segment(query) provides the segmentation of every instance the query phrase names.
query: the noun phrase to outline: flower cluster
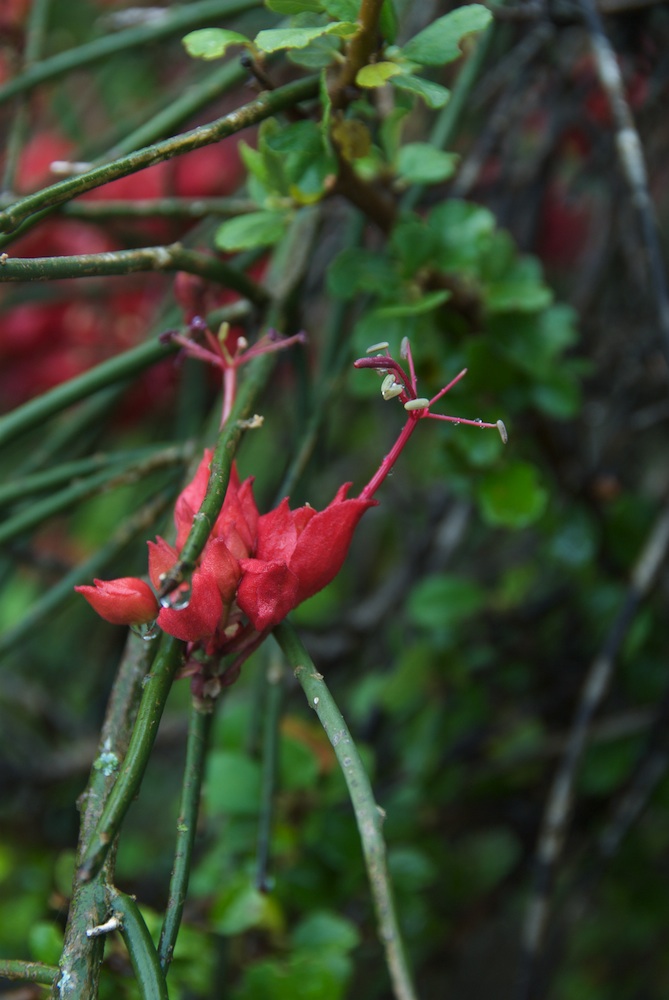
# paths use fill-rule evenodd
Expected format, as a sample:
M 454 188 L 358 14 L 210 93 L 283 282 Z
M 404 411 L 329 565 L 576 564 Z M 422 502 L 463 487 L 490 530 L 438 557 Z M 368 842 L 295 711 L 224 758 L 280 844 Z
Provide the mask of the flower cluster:
M 327 507 L 319 512 L 308 504 L 292 511 L 287 498 L 268 514 L 260 515 L 253 496 L 253 479 L 240 482 L 234 465 L 224 501 L 190 579 L 181 583 L 159 601 L 144 580 L 124 578 L 76 588 L 102 617 L 113 623 L 143 626 L 156 620 L 159 629 L 188 643 L 190 673 L 197 673 L 202 659 L 235 654 L 236 658 L 226 675 L 227 683 L 235 678 L 244 659 L 291 610 L 326 586 L 341 569 L 356 527 L 365 512 L 377 502 L 372 498 L 420 420 L 430 418 L 498 430 L 504 442 L 507 434 L 502 422 L 491 423 L 431 413 L 430 408 L 464 376 L 464 370 L 431 400 L 417 395 L 417 381 L 409 344 L 405 339 L 400 354 L 408 363 L 408 373 L 390 354 L 386 343 L 369 348 L 372 355 L 354 362 L 357 367 L 375 369 L 382 378 L 383 399 L 398 399 L 407 413 L 407 421 L 390 453 L 356 499 L 347 497 L 351 483 L 344 484 Z M 179 496 L 175 509 L 176 542 L 174 547 L 161 538 L 149 543 L 149 577 L 156 591 L 161 592 L 174 573 L 194 522 L 204 515 L 203 504 L 211 476 L 212 451 L 206 451 L 193 480 Z M 217 340 L 206 330 L 206 349 L 184 340 L 183 347 L 220 367 L 224 372 L 235 371 L 237 363 L 247 356 L 246 344 L 230 353 L 231 343 L 225 334 Z M 256 349 L 277 349 L 273 341 Z
M 148 585 L 139 578 L 124 578 L 76 588 L 102 617 L 113 623 L 140 626 L 156 620 L 160 629 L 190 644 L 190 656 L 201 649 L 207 657 L 249 651 L 294 608 L 326 586 L 339 572 L 361 516 L 377 501 L 346 498 L 350 484 L 343 485 L 327 508 L 319 512 L 309 505 L 291 510 L 286 498 L 275 510 L 260 516 L 253 495 L 251 478 L 241 483 L 234 466 L 224 502 L 192 575 L 187 596 L 177 590 L 161 606 Z M 209 484 L 212 452 L 206 450 L 193 480 L 179 496 L 175 509 L 176 542 L 174 548 L 161 538 L 149 543 L 149 578 L 158 592 L 169 571 L 175 566 Z

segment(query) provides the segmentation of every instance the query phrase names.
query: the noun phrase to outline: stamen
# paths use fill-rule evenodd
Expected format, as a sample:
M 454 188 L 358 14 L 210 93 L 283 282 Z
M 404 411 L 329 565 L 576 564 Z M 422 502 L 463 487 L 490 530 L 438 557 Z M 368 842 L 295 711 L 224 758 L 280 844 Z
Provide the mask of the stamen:
M 389 342 L 379 342 L 367 348 L 365 353 L 370 354 L 378 351 L 387 350 L 389 347 Z
M 388 387 L 382 389 L 382 396 L 385 401 L 387 401 L 400 395 L 404 392 L 404 386 L 393 381 Z
M 496 423 L 497 428 L 501 438 L 503 444 L 508 444 L 508 434 L 504 423 L 500 418 Z
M 402 339 L 400 349 L 400 357 L 403 359 L 407 359 L 409 355 L 409 338 L 405 336 Z
M 420 397 L 415 399 L 409 400 L 404 404 L 404 409 L 407 411 L 414 411 L 429 408 L 430 402 L 426 397 Z

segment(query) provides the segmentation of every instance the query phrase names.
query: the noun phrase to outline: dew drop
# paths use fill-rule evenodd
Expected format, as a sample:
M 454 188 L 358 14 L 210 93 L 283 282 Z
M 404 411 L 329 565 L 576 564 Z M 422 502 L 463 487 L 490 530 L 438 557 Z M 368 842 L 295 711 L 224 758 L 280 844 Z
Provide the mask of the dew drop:
M 152 622 L 130 626 L 132 632 L 140 637 L 145 641 L 150 641 L 157 637 L 160 630 L 157 624 L 157 620 Z
M 316 697 L 314 697 L 313 702 L 314 706 L 316 706 L 318 705 L 320 700 L 318 696 Z
M 188 607 L 192 593 L 191 582 L 185 581 L 159 599 L 162 607 L 173 610 L 182 610 Z

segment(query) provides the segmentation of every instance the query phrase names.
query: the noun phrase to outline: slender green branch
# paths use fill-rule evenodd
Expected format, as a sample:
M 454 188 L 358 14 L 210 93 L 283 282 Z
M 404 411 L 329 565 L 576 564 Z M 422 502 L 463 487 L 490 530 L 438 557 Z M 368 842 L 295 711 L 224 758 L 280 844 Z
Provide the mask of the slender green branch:
M 78 861 L 83 858 L 110 791 L 113 786 L 119 763 L 126 753 L 144 682 L 154 651 L 151 645 L 129 633 L 125 649 L 111 693 L 100 737 L 97 755 L 90 773 L 88 785 L 81 799 L 82 813 L 77 854 Z M 52 998 L 61 1000 L 65 997 L 96 997 L 104 946 L 104 937 L 90 936 L 87 932 L 107 918 L 109 910 L 105 881 L 113 876 L 112 867 L 112 856 L 94 881 L 84 883 L 75 875 L 58 980 L 54 983 Z
M 136 458 L 132 457 L 108 467 L 98 474 L 74 482 L 70 486 L 31 504 L 5 520 L 0 525 L 0 545 L 28 531 L 55 514 L 71 509 L 75 504 L 102 492 L 132 484 L 156 469 L 188 461 L 190 450 L 177 446 L 164 449 L 138 465 Z
M 37 962 L 16 960 L 0 959 L 0 978 L 36 983 L 50 986 L 58 974 L 58 968 Z
M 45 209 L 52 209 L 75 197 L 115 179 L 134 173 L 144 168 L 193 150 L 219 141 L 242 130 L 257 124 L 280 111 L 318 96 L 319 79 L 312 76 L 295 81 L 273 91 L 261 94 L 253 101 L 210 123 L 134 152 L 111 163 L 71 177 L 17 201 L 0 213 L 0 231 L 9 234 L 26 219 Z M 6 245 L 9 239 L 0 241 L 0 245 Z
M 346 59 L 335 85 L 331 92 L 331 97 L 334 107 L 340 107 L 344 102 L 344 93 L 346 89 L 354 84 L 357 74 L 369 61 L 377 46 L 378 34 L 378 23 L 384 0 L 361 0 L 358 16 L 359 29 L 348 44 Z
M 202 0 L 167 10 L 164 17 L 149 24 L 109 34 L 78 47 L 65 51 L 32 66 L 23 73 L 0 87 L 0 104 L 17 94 L 31 90 L 40 84 L 118 53 L 125 53 L 134 48 L 151 44 L 200 26 L 208 26 L 211 21 L 230 18 L 260 5 L 259 0 Z
M 101 572 L 128 544 L 135 537 L 144 537 L 172 502 L 177 491 L 176 487 L 162 492 L 157 498 L 153 498 L 123 523 L 110 539 L 87 560 L 78 565 L 41 596 L 18 622 L 0 635 L 0 657 L 22 642 L 40 626 L 45 618 L 73 598 L 73 589 L 76 585 L 87 583 Z
M 235 453 L 246 427 L 244 422 L 250 417 L 256 401 L 267 382 L 276 361 L 276 354 L 270 353 L 259 357 L 249 364 L 246 378 L 240 387 L 234 407 L 220 434 L 211 463 L 211 473 L 206 493 L 176 565 L 167 573 L 161 589 L 161 596 L 169 593 L 191 574 L 195 567 L 196 561 L 205 546 L 213 525 L 223 505 Z
M 185 92 L 168 100 L 167 105 L 133 131 L 121 139 L 110 149 L 97 159 L 98 163 L 107 162 L 151 144 L 173 133 L 185 122 L 189 121 L 204 107 L 228 91 L 240 85 L 248 75 L 246 70 L 237 59 L 216 68 L 203 79 L 187 88 Z
M 0 418 L 0 448 L 23 432 L 45 424 L 54 414 L 102 389 L 131 377 L 179 350 L 179 345 L 169 342 L 164 343 L 155 338 L 109 360 L 33 399 Z
M 32 280 L 36 281 L 121 275 L 148 271 L 171 272 L 182 271 L 201 276 L 242 294 L 257 305 L 265 305 L 269 296 L 262 287 L 228 264 L 212 256 L 184 248 L 178 242 L 169 246 L 149 247 L 100 253 L 38 258 L 9 258 L 0 264 L 0 282 Z
M 293 627 L 286 620 L 274 629 L 274 635 L 291 665 L 311 707 L 315 710 L 333 747 L 347 784 L 359 831 L 379 927 L 379 935 L 385 949 L 387 963 L 396 1000 L 415 1000 L 416 994 L 412 983 L 393 900 L 391 884 L 386 862 L 386 852 L 382 829 L 383 812 L 375 802 L 372 788 L 357 749 L 345 722 L 326 685 Z
M 183 784 L 178 818 L 175 856 L 164 920 L 158 948 L 159 963 L 165 976 L 170 965 L 181 921 L 189 881 L 206 756 L 215 704 L 212 700 L 202 701 L 193 699 L 191 707 Z
M 53 489 L 75 479 L 95 472 L 110 466 L 144 462 L 165 453 L 166 449 L 153 446 L 123 452 L 107 453 L 98 453 L 85 458 L 57 465 L 43 472 L 30 474 L 0 485 L 0 507 L 4 506 Z M 174 454 L 174 462 L 188 458 L 188 453 L 178 448 Z
M 119 929 L 125 943 L 139 987 L 141 996 L 146 1000 L 169 1000 L 166 983 L 151 936 L 138 906 L 132 897 L 115 889 L 109 889 L 109 902 L 114 914 L 120 921 Z
M 269 695 L 266 701 L 263 740 L 262 774 L 261 795 L 258 834 L 256 884 L 261 891 L 269 891 L 268 869 L 269 865 L 272 826 L 278 771 L 279 747 L 279 733 L 284 691 L 284 668 L 280 655 L 270 657 L 265 678 Z
M 182 661 L 184 643 L 163 633 L 160 647 L 151 673 L 145 686 L 135 725 L 126 756 L 91 839 L 90 845 L 83 858 L 77 876 L 83 881 L 90 879 L 97 873 L 104 862 L 119 828 L 135 796 L 139 790 L 173 679 Z
M 70 203 L 62 208 L 65 215 L 92 221 L 97 221 L 120 217 L 145 218 L 161 217 L 198 219 L 208 216 L 217 216 L 230 217 L 249 213 L 257 209 L 256 204 L 248 199 L 232 197 L 219 197 L 199 198 L 176 197 L 135 200 L 96 201 L 90 200 Z

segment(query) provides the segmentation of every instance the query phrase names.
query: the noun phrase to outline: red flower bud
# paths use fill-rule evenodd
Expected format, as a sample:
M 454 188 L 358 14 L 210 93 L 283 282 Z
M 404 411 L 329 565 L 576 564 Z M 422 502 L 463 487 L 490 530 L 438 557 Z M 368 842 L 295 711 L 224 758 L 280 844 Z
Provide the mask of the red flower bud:
M 129 577 L 107 581 L 95 579 L 93 587 L 84 585 L 75 587 L 102 618 L 114 624 L 123 625 L 138 625 L 148 623 L 156 619 L 159 611 L 159 605 L 149 586 L 141 579 Z

